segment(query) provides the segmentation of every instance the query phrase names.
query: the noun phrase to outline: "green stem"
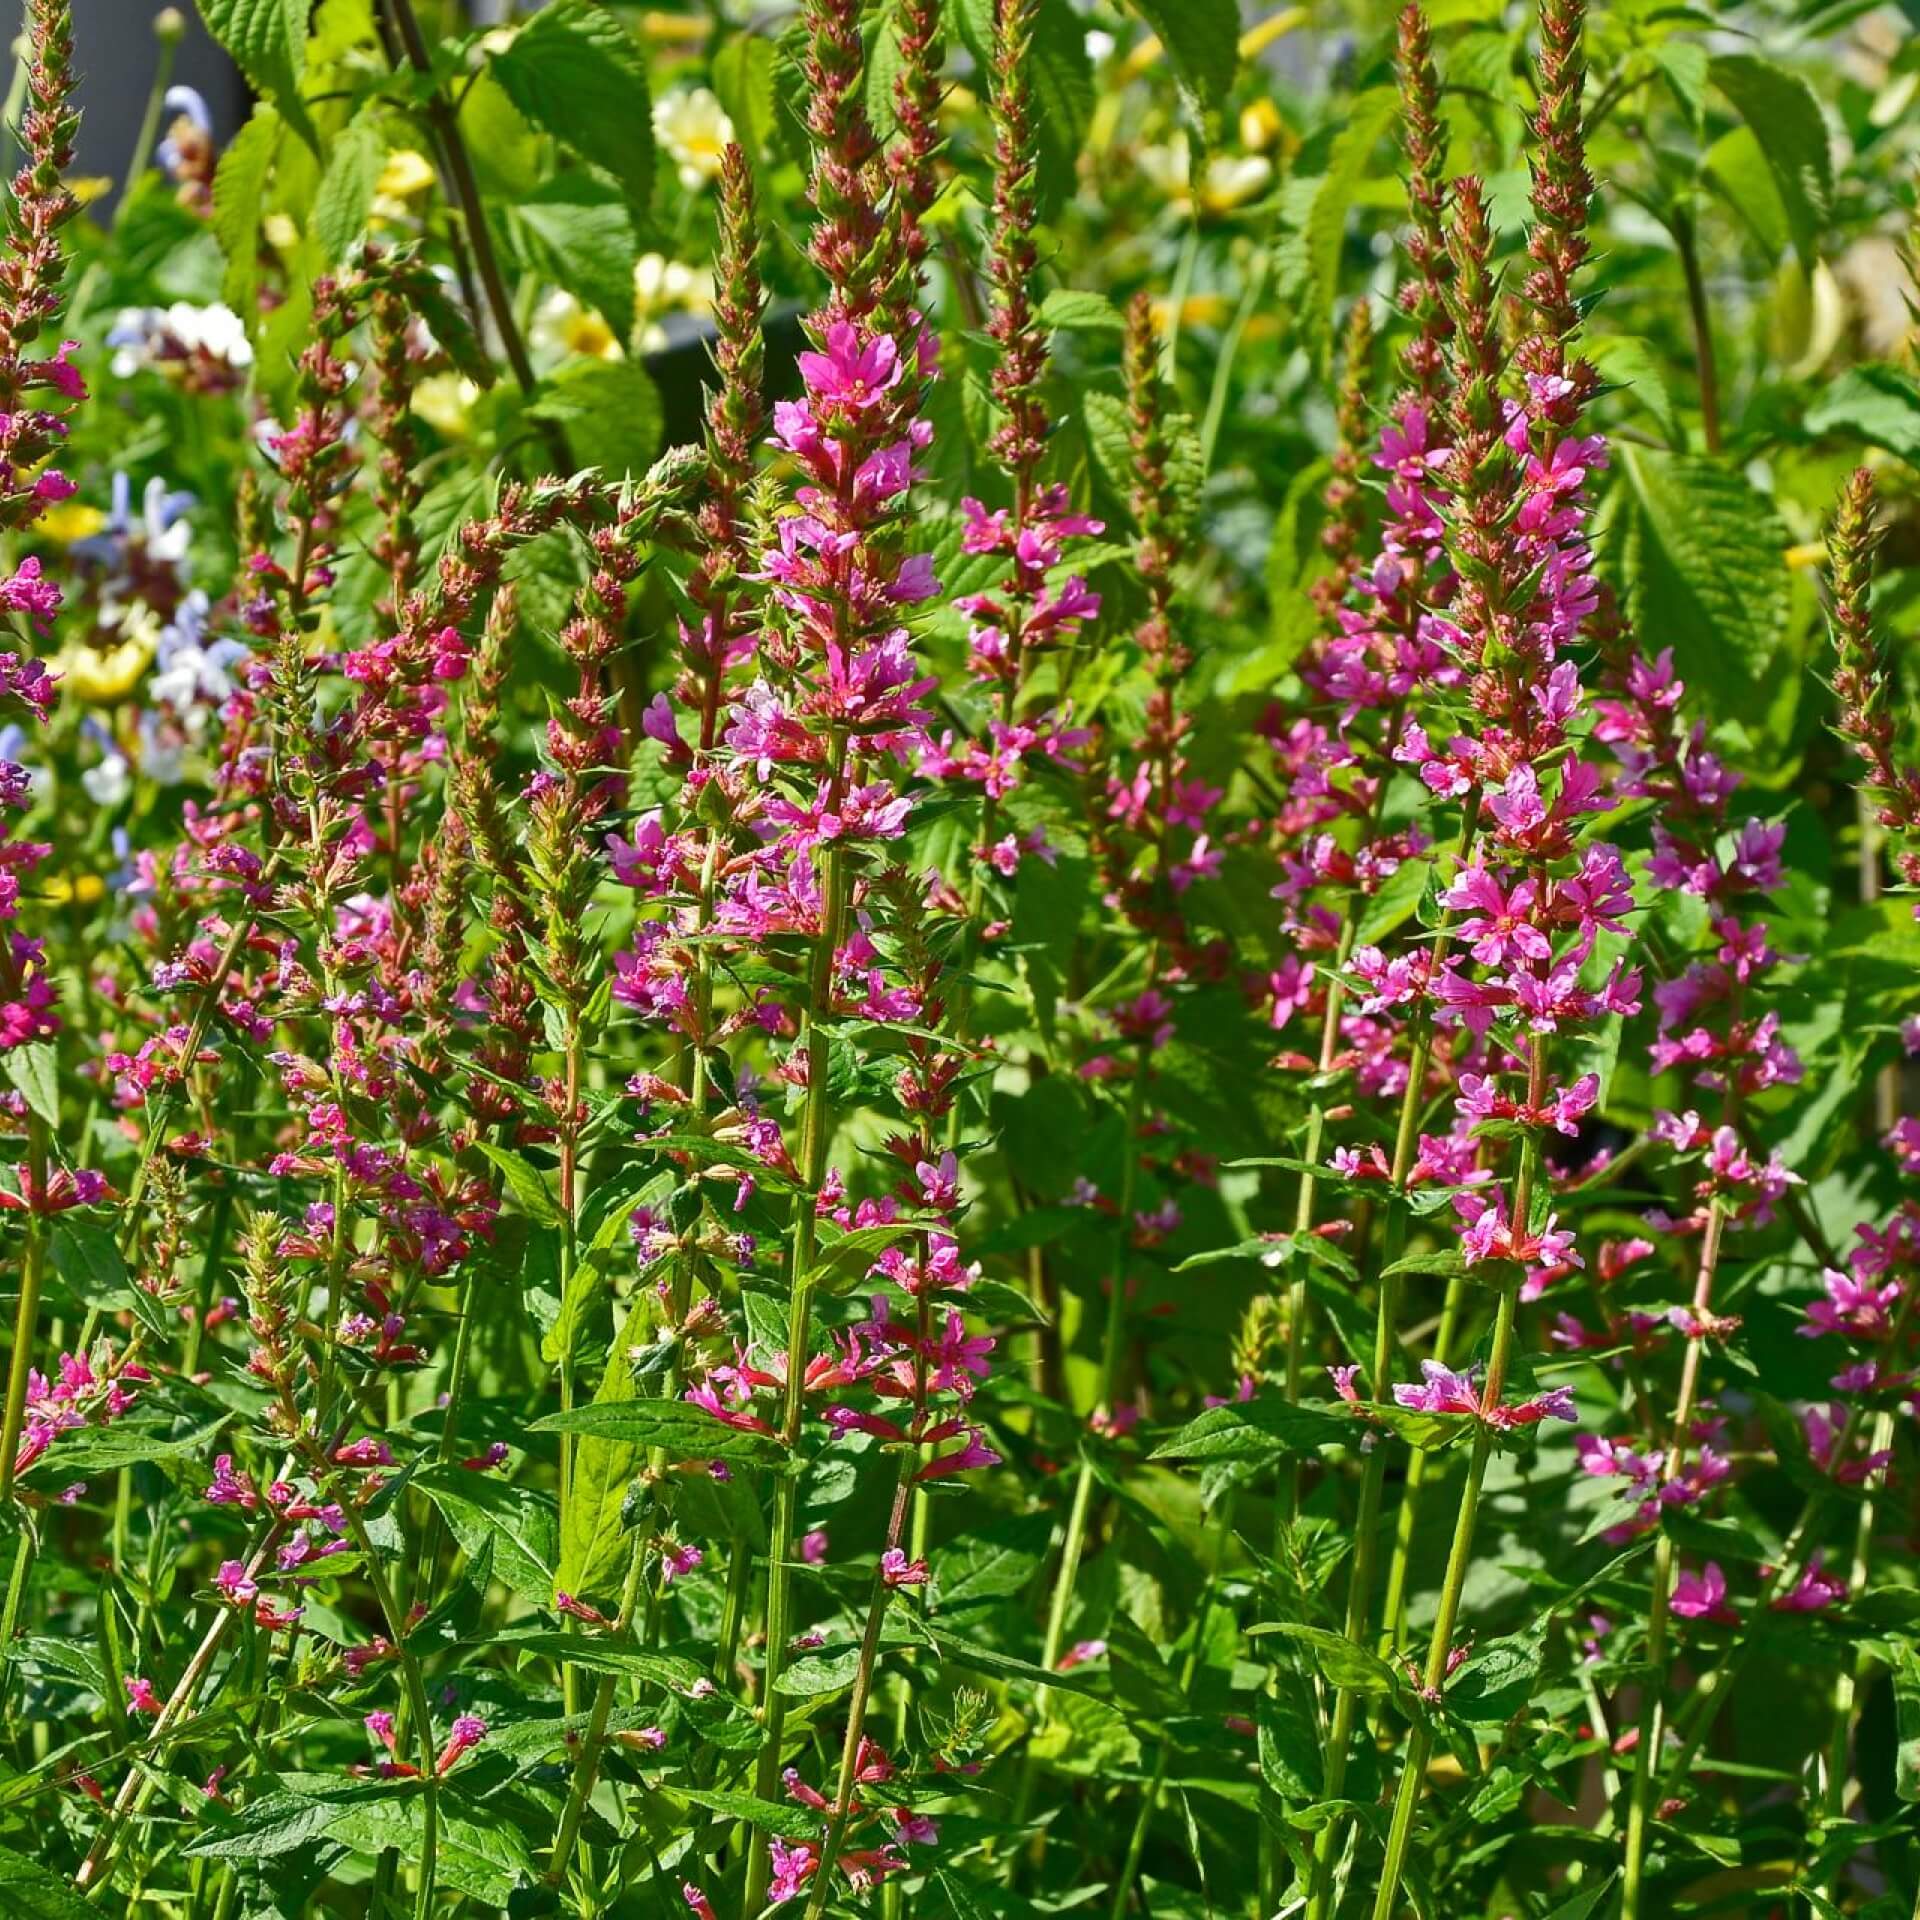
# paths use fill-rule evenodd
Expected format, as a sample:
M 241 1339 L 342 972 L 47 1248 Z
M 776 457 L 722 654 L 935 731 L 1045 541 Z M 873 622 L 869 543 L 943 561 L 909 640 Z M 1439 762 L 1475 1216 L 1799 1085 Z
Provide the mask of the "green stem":
M 1128 1099 L 1121 1184 L 1118 1200 L 1119 1238 L 1110 1285 L 1095 1408 L 1096 1414 L 1109 1413 L 1118 1377 L 1124 1335 L 1126 1282 L 1138 1164 L 1138 1134 L 1142 1124 L 1149 1078 L 1148 1049 L 1143 1043 L 1136 1055 L 1135 1072 Z M 1091 1515 L 1094 1474 L 1091 1458 L 1082 1454 L 1050 1603 L 1041 1664 L 1051 1674 L 1058 1666 Z M 1023 1758 L 1015 1809 L 1015 1827 L 1025 1821 L 1035 1783 L 1030 1741 Z M 1044 1692 L 1037 1710 L 1036 1733 L 1049 1723 L 1050 1695 Z
M 47 1216 L 36 1203 L 27 1213 L 21 1287 L 17 1306 L 3 1427 L 0 1431 L 0 1505 L 13 1498 L 16 1459 L 22 1433 L 27 1392 L 37 1351 L 39 1303 L 45 1276 L 48 1247 Z M 44 1196 L 48 1179 L 49 1137 L 46 1123 L 38 1114 L 28 1112 L 28 1175 L 37 1194 Z
M 828 1090 L 829 1052 L 825 1024 L 830 1011 L 833 968 L 846 910 L 849 880 L 841 841 L 829 842 L 822 883 L 823 919 L 813 957 L 806 1018 L 805 1045 L 808 1073 L 803 1113 L 801 1190 L 795 1195 L 788 1275 L 790 1291 L 785 1402 L 780 1437 L 791 1469 L 801 1432 L 807 1357 L 810 1350 L 818 1194 L 825 1178 L 833 1118 Z M 756 1771 L 756 1791 L 762 1799 L 777 1799 L 786 1701 L 779 1687 L 792 1635 L 793 1540 L 797 1510 L 797 1477 L 791 1470 L 782 1472 L 776 1484 L 767 1565 L 767 1635 L 764 1666 L 763 1741 Z M 756 1829 L 751 1837 L 743 1920 L 753 1920 L 762 1907 L 770 1873 L 767 1835 Z M 836 802 L 847 778 L 848 736 L 836 728 L 830 744 L 829 806 Z
M 1112 1920 L 1123 1920 L 1169 1771 L 1172 1749 L 1172 1739 L 1162 1732 L 1155 1765 L 1133 1827 L 1111 1908 Z M 1180 1691 L 1183 1699 L 1190 1695 L 1207 1636 L 1225 1558 L 1233 1537 L 1234 1498 L 1230 1493 L 1222 1499 L 1217 1523 L 1220 1536 L 1216 1555 L 1204 1581 L 1188 1651 L 1181 1670 Z
M 1423 1680 L 1424 1693 L 1436 1701 L 1443 1690 L 1464 1588 L 1472 1563 L 1477 1512 L 1496 1431 L 1484 1418 L 1477 1421 L 1459 1512 L 1428 1649 Z M 1432 1743 L 1431 1723 L 1423 1718 L 1413 1726 L 1397 1793 L 1373 1920 L 1392 1920 Z M 1500 1406 L 1513 1349 L 1518 1285 L 1510 1279 L 1500 1289 L 1481 1406 L 1489 1411 Z M 1532 1193 L 1542 1150 L 1537 1132 L 1525 1139 L 1508 1217 L 1522 1230 L 1530 1217 Z M 1537 1036 L 1531 1048 L 1528 1103 L 1537 1108 L 1544 1098 L 1544 1046 Z
M 1621 1920 L 1641 1920 L 1646 1848 L 1659 1750 L 1665 1733 L 1663 1682 L 1666 1662 L 1675 1554 L 1671 1533 L 1662 1525 L 1656 1545 L 1645 1659 L 1647 1674 L 1641 1702 L 1627 1825 Z M 1704 1338 L 1697 1330 L 1688 1340 L 1662 1476 L 1663 1485 L 1672 1483 L 1680 1472 L 1695 1411 Z M 1727 1220 L 1725 1196 L 1715 1194 L 1709 1207 L 1693 1301 L 1695 1318 L 1708 1313 Z
M 551 1849 L 544 1879 L 548 1886 L 557 1886 L 564 1879 L 598 1772 L 617 1683 L 617 1675 L 605 1674 L 599 1678 L 591 1706 L 588 1726 L 577 1756 L 569 1792 Z M 637 1608 L 651 1528 L 638 1528 L 631 1548 L 620 1608 L 612 1630 L 617 1636 L 628 1631 Z
M 1757 1644 L 1753 1636 L 1744 1636 L 1719 1668 L 1703 1675 L 1674 1724 L 1679 1743 L 1661 1772 L 1662 1783 L 1683 1779 Z M 1756 1610 L 1764 1612 L 1792 1585 L 1803 1567 L 1802 1553 L 1809 1537 L 1835 1491 L 1832 1480 L 1810 1492 L 1785 1543 L 1775 1571 L 1759 1597 Z M 1856 1403 L 1836 1438 L 1829 1458 L 1828 1475 L 1836 1471 L 1849 1452 L 1867 1418 L 1864 1407 Z M 1895 1316 L 1887 1343 L 1888 1352 L 1899 1353 L 1920 1300 L 1910 1288 Z
M 1432 1047 L 1431 1009 L 1421 1004 L 1397 1124 L 1390 1180 L 1393 1197 L 1383 1237 L 1382 1271 L 1377 1290 L 1375 1337 L 1369 1391 L 1378 1400 L 1385 1392 L 1397 1337 L 1400 1297 L 1399 1279 L 1391 1271 L 1403 1250 L 1406 1228 L 1405 1192 L 1417 1155 L 1425 1080 Z M 1380 1524 L 1388 1450 L 1385 1434 L 1377 1434 L 1364 1463 L 1343 1631 L 1350 1644 L 1364 1648 L 1371 1637 L 1372 1592 L 1378 1565 Z M 1342 1796 L 1361 1699 L 1353 1688 L 1337 1691 L 1326 1759 L 1325 1798 L 1338 1801 Z M 1337 1814 L 1315 1838 L 1307 1920 L 1325 1920 L 1330 1908 L 1332 1871 L 1345 1823 Z M 1390 1571 L 1386 1617 L 1391 1623 L 1406 1574 L 1400 1538 L 1412 1539 L 1412 1496 L 1418 1483 L 1411 1473 L 1396 1528 L 1395 1555 Z M 1456 858 L 1464 864 L 1478 829 L 1477 795 L 1463 813 Z M 1442 916 L 1434 946 L 1432 965 L 1436 975 L 1444 962 L 1456 916 L 1450 908 Z
M 1264 300 L 1272 266 L 1272 248 L 1264 244 L 1256 255 L 1244 293 L 1223 340 L 1214 371 L 1201 433 L 1201 467 L 1204 474 L 1212 471 L 1214 453 L 1230 395 L 1232 374 L 1249 320 Z
M 1414 1449 L 1409 1459 L 1402 1495 L 1395 1517 L 1395 1532 L 1383 1605 L 1379 1652 L 1388 1658 L 1404 1640 L 1409 1566 L 1421 1491 L 1434 1456 L 1424 1449 Z M 1450 1362 L 1458 1320 L 1465 1301 L 1466 1281 L 1458 1272 L 1449 1279 L 1432 1356 L 1442 1366 Z
M 879 1641 L 890 1596 L 881 1568 L 877 1566 L 850 1700 L 839 1771 L 819 1860 L 814 1874 L 804 1920 L 821 1920 L 829 1897 L 831 1875 L 853 1812 L 859 1757 L 877 1661 Z M 904 1451 L 882 1552 L 898 1548 L 905 1531 L 914 1485 L 918 1448 Z

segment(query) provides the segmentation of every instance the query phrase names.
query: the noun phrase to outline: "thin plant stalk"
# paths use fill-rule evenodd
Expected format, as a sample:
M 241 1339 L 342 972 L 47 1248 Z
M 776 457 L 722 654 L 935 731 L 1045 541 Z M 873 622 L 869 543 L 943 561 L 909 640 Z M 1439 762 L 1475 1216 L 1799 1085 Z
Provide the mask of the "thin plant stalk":
M 1625 1845 L 1622 1920 L 1638 1920 L 1643 1908 L 1645 1858 L 1657 1764 L 1665 1728 L 1663 1688 L 1676 1553 L 1671 1533 L 1662 1525 L 1656 1542 L 1646 1645 L 1647 1680 L 1641 1703 Z M 1662 1476 L 1663 1485 L 1675 1481 L 1680 1471 L 1696 1407 L 1704 1336 L 1697 1328 L 1688 1339 Z M 1692 1305 L 1696 1320 L 1710 1312 L 1714 1285 L 1727 1223 L 1727 1201 L 1717 1193 L 1709 1205 Z
M 780 1439 L 789 1452 L 798 1444 L 803 1416 L 806 1359 L 810 1346 L 817 1226 L 816 1197 L 825 1179 L 832 1126 L 826 1020 L 829 1012 L 834 961 L 841 937 L 850 881 L 839 841 L 831 842 L 824 861 L 822 926 L 813 957 L 806 1017 L 807 1084 L 802 1121 L 802 1185 L 795 1197 L 788 1266 L 789 1308 L 786 1385 Z M 793 1553 L 797 1508 L 797 1476 L 784 1472 L 776 1483 L 767 1559 L 766 1638 L 762 1708 L 763 1740 L 756 1771 L 756 1791 L 764 1800 L 777 1797 L 786 1702 L 779 1686 L 792 1636 Z M 742 1912 L 749 1917 L 759 1914 L 771 1873 L 767 1837 L 754 1831 Z M 830 805 L 846 784 L 849 746 L 845 731 L 836 727 L 830 744 Z

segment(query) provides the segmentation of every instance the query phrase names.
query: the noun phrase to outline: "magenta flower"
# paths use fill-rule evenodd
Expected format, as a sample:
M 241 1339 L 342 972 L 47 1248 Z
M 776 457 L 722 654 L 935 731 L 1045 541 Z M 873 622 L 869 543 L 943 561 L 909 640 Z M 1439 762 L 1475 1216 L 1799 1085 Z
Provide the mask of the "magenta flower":
M 1699 1619 L 1724 1624 L 1736 1624 L 1738 1617 L 1727 1603 L 1727 1585 L 1718 1563 L 1709 1562 L 1700 1574 L 1684 1572 L 1675 1581 L 1670 1600 L 1671 1611 L 1684 1618 Z
M 474 1715 L 460 1715 L 453 1721 L 448 1738 L 436 1761 L 435 1770 L 437 1775 L 444 1777 L 467 1751 L 484 1741 L 488 1735 L 488 1727 L 484 1720 Z
M 931 1575 L 926 1560 L 909 1560 L 905 1552 L 897 1547 L 890 1547 L 882 1556 L 880 1563 L 881 1578 L 887 1587 L 896 1588 L 926 1585 Z
M 1820 1611 L 1847 1598 L 1848 1586 L 1844 1579 L 1824 1570 L 1821 1553 L 1817 1550 L 1809 1558 L 1793 1587 L 1772 1602 L 1773 1611 L 1804 1612 Z

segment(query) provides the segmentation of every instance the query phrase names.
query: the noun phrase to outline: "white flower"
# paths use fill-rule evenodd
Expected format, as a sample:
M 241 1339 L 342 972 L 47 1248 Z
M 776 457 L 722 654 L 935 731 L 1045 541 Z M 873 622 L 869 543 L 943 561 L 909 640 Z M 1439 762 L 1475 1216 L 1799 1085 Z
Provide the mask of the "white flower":
M 1272 163 L 1263 156 L 1222 155 L 1209 158 L 1199 188 L 1200 203 L 1207 212 L 1224 212 L 1257 196 L 1272 178 Z M 1138 155 L 1139 171 L 1180 211 L 1190 206 L 1193 199 L 1191 158 L 1184 131 L 1166 145 L 1143 148 Z
M 656 317 L 671 312 L 702 314 L 710 311 L 714 294 L 711 273 L 654 251 L 639 256 L 634 269 L 635 337 L 640 352 L 653 352 L 669 343 L 664 330 Z
M 668 94 L 656 102 L 652 111 L 655 136 L 677 165 L 681 185 L 691 193 L 714 181 L 720 172 L 725 149 L 734 139 L 734 128 L 715 94 L 704 87 Z
M 81 774 L 81 784 L 94 803 L 103 809 L 115 809 L 124 802 L 131 790 L 131 770 L 125 756 L 115 752 Z
M 239 374 L 252 364 L 253 353 L 243 320 L 231 309 L 219 302 L 204 306 L 182 301 L 165 308 L 125 308 L 106 338 L 117 350 L 111 370 L 122 379 L 147 366 L 186 366 L 196 362 Z

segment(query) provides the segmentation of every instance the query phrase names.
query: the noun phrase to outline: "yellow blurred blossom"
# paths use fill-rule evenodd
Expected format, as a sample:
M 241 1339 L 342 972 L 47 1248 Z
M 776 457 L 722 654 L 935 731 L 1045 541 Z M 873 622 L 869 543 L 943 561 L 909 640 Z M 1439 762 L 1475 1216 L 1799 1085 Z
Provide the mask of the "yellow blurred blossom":
M 715 93 L 704 87 L 670 93 L 654 103 L 653 114 L 654 134 L 676 164 L 683 188 L 696 192 L 719 176 L 725 147 L 735 139 L 732 124 Z
M 102 647 L 83 642 L 72 647 L 58 665 L 66 690 L 81 701 L 95 705 L 111 705 L 127 697 L 137 685 L 153 659 L 162 625 L 157 615 L 141 603 L 129 608 L 121 624 L 117 641 Z
M 667 337 L 656 317 L 670 312 L 707 313 L 712 308 L 713 288 L 711 273 L 656 253 L 646 253 L 636 261 L 634 276 L 636 320 L 634 338 L 639 352 L 653 351 L 667 344 Z
M 1222 154 L 1209 157 L 1197 193 L 1202 210 L 1221 214 L 1256 197 L 1272 179 L 1272 164 L 1260 155 L 1239 156 Z M 1139 169 L 1177 211 L 1191 208 L 1194 199 L 1191 158 L 1184 131 L 1164 146 L 1143 147 L 1137 157 Z
M 1283 130 L 1284 124 L 1271 98 L 1262 97 L 1243 108 L 1239 118 L 1240 143 L 1252 153 L 1261 153 L 1274 143 Z
M 624 357 L 620 340 L 597 310 L 583 306 L 573 295 L 558 290 L 540 303 L 530 332 L 536 346 L 559 356 L 578 355 L 607 361 Z
M 389 154 L 375 187 L 376 196 L 402 200 L 410 198 L 433 186 L 437 177 L 431 163 L 415 149 L 400 149 Z
M 447 439 L 463 439 L 471 433 L 469 412 L 481 393 L 474 381 L 456 373 L 444 372 L 429 377 L 417 384 L 413 398 L 413 411 Z
M 75 499 L 69 499 L 48 509 L 36 524 L 36 530 L 64 545 L 97 533 L 107 524 L 106 516 L 100 508 Z
M 56 874 L 45 877 L 43 888 L 43 898 L 52 904 L 59 905 L 74 903 L 85 905 L 97 904 L 105 896 L 105 881 L 98 874 L 84 874 L 76 875 Z
M 1231 305 L 1224 295 L 1216 292 L 1200 292 L 1189 295 L 1180 305 L 1181 327 L 1218 327 L 1225 324 L 1231 313 Z M 1153 301 L 1151 309 L 1156 330 L 1162 336 L 1168 331 L 1172 310 L 1171 302 L 1163 297 Z
M 68 189 L 78 204 L 84 207 L 103 197 L 112 190 L 114 183 L 112 176 L 83 176 L 70 179 L 67 183 Z

